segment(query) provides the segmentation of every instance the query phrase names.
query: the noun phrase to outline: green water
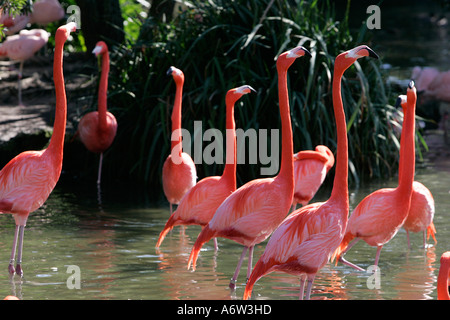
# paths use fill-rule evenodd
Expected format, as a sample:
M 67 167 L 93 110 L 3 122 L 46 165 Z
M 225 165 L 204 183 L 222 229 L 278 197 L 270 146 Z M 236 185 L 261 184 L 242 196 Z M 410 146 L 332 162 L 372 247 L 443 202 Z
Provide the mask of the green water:
M 135 190 L 103 187 L 100 206 L 96 189 L 88 186 L 58 186 L 51 195 L 45 206 L 30 216 L 25 232 L 24 251 L 24 279 L 10 278 L 7 269 L 14 230 L 13 218 L 8 215 L 0 215 L 0 298 L 13 293 L 25 300 L 42 299 L 242 299 L 245 283 L 245 271 L 241 272 L 235 292 L 231 293 L 228 284 L 242 250 L 241 246 L 227 239 L 219 239 L 219 251 L 215 253 L 213 243 L 206 244 L 201 252 L 196 272 L 187 271 L 187 259 L 200 228 L 193 225 L 184 229 L 176 228 L 167 236 L 158 252 L 154 247 L 158 236 L 169 216 L 168 207 L 155 208 L 149 205 L 146 197 Z M 449 217 L 450 197 L 450 173 L 428 169 L 418 171 L 416 178 L 430 188 L 436 202 L 435 222 L 438 244 L 425 250 L 421 248 L 422 234 L 412 234 L 412 249 L 407 249 L 406 233 L 402 230 L 383 248 L 379 265 L 381 270 L 381 289 L 369 289 L 367 283 L 370 274 L 355 271 L 343 265 L 327 265 L 316 276 L 311 299 L 436 299 L 436 283 L 440 255 L 449 249 L 450 237 Z M 253 299 L 298 299 L 298 278 L 282 273 L 272 273 L 258 281 L 254 288 Z M 361 241 L 345 256 L 351 261 L 365 268 L 373 264 L 375 249 Z M 368 185 L 355 191 L 350 189 L 352 208 L 367 194 L 381 187 L 395 186 L 395 179 L 389 182 Z M 80 289 L 69 289 L 73 283 L 67 270 L 72 264 L 80 269 Z M 254 263 L 258 259 L 266 246 L 264 242 L 255 248 Z M 321 190 L 314 201 L 327 200 L 330 190 Z

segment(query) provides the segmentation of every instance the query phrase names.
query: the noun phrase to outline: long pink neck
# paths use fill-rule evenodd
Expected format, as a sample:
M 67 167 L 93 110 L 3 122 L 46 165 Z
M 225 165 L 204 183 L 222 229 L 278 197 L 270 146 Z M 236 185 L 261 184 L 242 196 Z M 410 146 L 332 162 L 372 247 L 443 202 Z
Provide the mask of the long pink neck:
M 292 194 L 294 183 L 293 172 L 294 168 L 293 161 L 293 136 L 292 131 L 287 83 L 287 67 L 279 66 L 277 64 L 278 76 L 278 85 L 279 103 L 282 132 L 282 138 L 281 165 L 279 173 L 277 177 L 279 179 L 281 178 L 286 184 L 286 190 L 292 189 Z
M 406 195 L 410 195 L 412 191 L 412 187 L 414 179 L 415 165 L 415 103 L 410 103 L 410 95 L 407 104 L 407 108 L 404 120 L 404 123 L 401 136 L 400 149 L 399 172 L 399 185 L 397 189 L 403 200 L 410 201 Z
M 99 125 L 100 129 L 106 129 L 107 125 L 107 101 L 108 79 L 110 66 L 109 53 L 107 49 L 102 55 L 102 66 L 101 77 L 99 86 L 98 99 L 98 103 Z
M 330 199 L 338 200 L 343 203 L 343 205 L 347 206 L 347 213 L 349 204 L 348 195 L 348 146 L 345 113 L 344 111 L 341 93 L 341 82 L 344 70 L 339 70 L 342 68 L 336 68 L 336 63 L 335 66 L 333 81 L 333 90 L 332 94 L 337 134 L 337 151 L 334 182 L 332 192 Z
M 171 147 L 172 151 L 178 145 L 182 143 L 181 128 L 181 118 L 182 104 L 183 84 L 184 84 L 183 80 L 179 80 L 177 81 L 176 82 L 176 91 L 174 105 L 172 112 L 171 120 L 172 124 L 172 133 L 176 130 L 178 130 L 179 135 L 179 139 L 171 142 Z M 181 144 L 179 150 L 179 154 L 181 157 L 182 149 Z
M 235 128 L 234 111 L 234 107 L 236 100 L 228 95 L 226 97 L 226 162 L 222 178 L 226 179 L 235 190 L 236 186 L 236 172 L 237 154 L 236 137 Z
M 437 290 L 438 300 L 450 300 L 449 286 L 450 266 L 450 255 L 447 251 L 441 258 L 440 263 L 441 263 L 438 276 L 437 285 Z
M 55 87 L 56 99 L 56 105 L 54 127 L 52 136 L 47 150 L 51 155 L 56 157 L 56 161 L 62 163 L 64 139 L 66 127 L 67 109 L 67 104 L 63 72 L 63 50 L 65 41 L 59 37 L 57 32 L 55 49 L 53 71 L 53 75 Z

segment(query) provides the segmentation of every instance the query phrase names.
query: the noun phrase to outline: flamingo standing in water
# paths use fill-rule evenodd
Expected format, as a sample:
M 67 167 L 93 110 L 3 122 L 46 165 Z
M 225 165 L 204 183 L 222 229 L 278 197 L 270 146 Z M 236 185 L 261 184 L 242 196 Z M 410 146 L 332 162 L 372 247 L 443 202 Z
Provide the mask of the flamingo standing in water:
M 293 144 L 288 92 L 287 91 L 287 70 L 297 58 L 311 54 L 304 48 L 300 46 L 280 55 L 277 60 L 279 103 L 282 131 L 282 144 L 281 167 L 277 176 L 273 178 L 258 179 L 248 182 L 233 193 L 220 205 L 210 222 L 203 229 L 196 241 L 189 257 L 188 270 L 192 264 L 194 271 L 200 250 L 204 243 L 215 237 L 224 237 L 235 241 L 245 246 L 230 284 L 230 288 L 235 289 L 236 280 L 244 257 L 249 249 L 247 278 L 252 270 L 252 258 L 254 246 L 268 238 L 273 231 L 282 221 L 288 213 L 292 203 L 294 187 L 293 170 Z
M 42 29 L 35 29 L 31 30 L 23 30 L 17 35 L 8 36 L 5 41 L 0 46 L 0 56 L 7 56 L 11 60 L 20 62 L 20 65 L 18 75 L 18 104 L 22 106 L 22 94 L 21 81 L 23 73 L 23 69 L 24 61 L 29 59 L 48 42 L 49 33 Z
M 294 210 L 299 202 L 303 206 L 307 205 L 314 196 L 325 179 L 328 172 L 333 166 L 335 161 L 333 154 L 329 148 L 319 144 L 314 150 L 305 150 L 294 154 L 294 183 L 295 181 L 293 201 L 292 205 Z
M 411 81 L 407 90 L 407 95 L 406 110 L 401 139 L 399 167 L 399 180 L 397 188 L 386 188 L 380 189 L 365 197 L 354 210 L 349 219 L 345 236 L 336 252 L 337 260 L 360 271 L 365 271 L 362 268 L 344 259 L 343 255 L 356 243 L 361 239 L 371 246 L 376 246 L 377 250 L 374 265 L 377 266 L 383 245 L 390 241 L 396 234 L 407 218 L 410 209 L 413 186 L 415 166 L 415 113 L 417 94 L 414 86 L 414 82 Z
M 410 232 L 423 232 L 423 245 L 425 249 L 427 246 L 427 237 L 431 235 L 436 243 L 437 243 L 435 236 L 436 230 L 433 221 L 435 210 L 435 206 L 434 199 L 430 190 L 421 183 L 417 181 L 413 181 L 413 189 L 411 199 L 411 203 L 407 218 L 403 225 L 407 235 L 407 239 L 408 247 L 411 248 L 410 239 Z M 406 95 L 401 95 L 397 100 L 397 105 L 400 104 L 405 115 L 407 111 L 407 107 L 406 103 L 407 99 Z M 403 134 L 400 139 L 403 139 Z
M 168 70 L 167 74 L 172 75 L 176 85 L 176 94 L 171 118 L 172 124 L 171 153 L 164 162 L 162 173 L 162 181 L 164 193 L 170 205 L 170 214 L 172 215 L 173 211 L 172 207 L 175 203 L 177 206 L 183 197 L 196 183 L 197 175 L 195 165 L 190 155 L 182 151 L 181 117 L 182 103 L 182 97 L 184 81 L 184 75 L 182 71 L 172 66 Z
M 442 254 L 440 261 L 440 267 L 438 277 L 437 291 L 438 295 L 438 300 L 450 300 L 450 251 L 447 251 Z
M 75 23 L 70 23 L 58 28 L 55 38 L 55 48 L 53 73 L 56 95 L 56 105 L 54 129 L 50 142 L 47 148 L 41 151 L 28 151 L 20 154 L 7 163 L 0 172 L 0 213 L 9 213 L 13 215 L 16 225 L 9 267 L 10 274 L 24 275 L 21 265 L 24 230 L 29 214 L 42 206 L 54 188 L 58 180 L 62 169 L 63 149 L 66 125 L 67 105 L 62 64 L 64 44 L 71 33 L 77 29 Z M 16 268 L 14 265 L 16 248 L 18 248 Z
M 102 68 L 98 96 L 98 111 L 93 111 L 86 114 L 82 117 L 78 125 L 78 129 L 76 135 L 78 134 L 82 142 L 89 151 L 100 154 L 98 173 L 97 181 L 97 185 L 100 185 L 101 181 L 103 154 L 111 145 L 114 140 L 117 130 L 117 121 L 113 114 L 107 111 L 107 97 L 108 83 L 109 67 L 110 65 L 108 48 L 105 42 L 99 41 L 94 49 L 92 53 L 97 56 L 102 55 Z
M 325 202 L 310 204 L 295 211 L 287 217 L 272 235 L 263 253 L 250 276 L 244 294 L 244 299 L 248 299 L 251 295 L 255 282 L 263 276 L 274 271 L 280 271 L 299 276 L 301 281 L 300 294 L 299 298 L 303 300 L 305 279 L 308 283 L 306 295 L 306 299 L 310 298 L 312 284 L 316 274 L 328 261 L 342 240 L 346 227 L 349 208 L 348 189 L 348 148 L 346 124 L 341 93 L 341 81 L 344 71 L 348 68 L 359 58 L 367 56 L 379 58 L 368 46 L 359 46 L 353 49 L 338 55 L 335 61 L 333 83 L 333 102 L 337 132 L 337 144 L 336 171 L 332 193 L 329 199 Z
M 226 112 L 227 152 L 225 168 L 223 172 L 222 176 L 214 176 L 205 178 L 200 181 L 191 189 L 187 193 L 182 199 L 176 211 L 171 215 L 159 237 L 156 247 L 159 247 L 167 233 L 176 225 L 187 225 L 192 224 L 204 226 L 209 222 L 220 205 L 232 192 L 236 190 L 236 137 L 235 131 L 234 108 L 235 103 L 244 95 L 255 90 L 247 85 L 245 85 L 228 91 L 226 97 Z M 217 239 L 214 238 L 216 250 L 217 250 Z

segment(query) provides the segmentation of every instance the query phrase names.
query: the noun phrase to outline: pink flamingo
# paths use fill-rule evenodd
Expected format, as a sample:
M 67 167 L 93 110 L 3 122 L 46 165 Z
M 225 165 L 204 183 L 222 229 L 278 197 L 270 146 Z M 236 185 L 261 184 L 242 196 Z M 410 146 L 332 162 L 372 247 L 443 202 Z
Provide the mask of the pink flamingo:
M 22 105 L 22 94 L 21 81 L 23 73 L 23 67 L 24 61 L 29 59 L 48 42 L 48 33 L 42 29 L 35 29 L 31 30 L 23 30 L 17 35 L 8 36 L 5 41 L 0 46 L 0 56 L 7 56 L 11 60 L 20 62 L 18 77 L 18 99 L 19 105 Z
M 407 97 L 406 110 L 401 139 L 399 167 L 399 180 L 397 188 L 386 188 L 380 189 L 365 197 L 354 210 L 349 219 L 345 236 L 336 253 L 337 260 L 358 270 L 365 270 L 358 266 L 344 259 L 343 255 L 356 243 L 361 239 L 371 246 L 376 246 L 377 250 L 374 265 L 377 266 L 383 245 L 390 241 L 394 237 L 405 221 L 410 210 L 411 198 L 413 187 L 415 160 L 415 113 L 417 94 L 414 86 L 414 82 L 410 82 L 407 92 Z
M 107 111 L 107 94 L 108 86 L 109 64 L 109 55 L 108 48 L 105 42 L 99 41 L 93 51 L 96 56 L 102 55 L 102 68 L 101 77 L 99 85 L 98 102 L 98 111 L 93 111 L 86 114 L 82 117 L 78 125 L 78 129 L 76 135 L 78 134 L 82 142 L 89 151 L 100 154 L 99 166 L 98 171 L 97 185 L 100 185 L 101 181 L 103 154 L 111 145 L 114 140 L 117 130 L 117 121 L 113 114 Z
M 227 142 L 227 159 L 222 176 L 215 176 L 204 178 L 188 191 L 181 201 L 177 209 L 171 216 L 160 234 L 156 247 L 158 249 L 166 235 L 175 225 L 188 225 L 192 224 L 204 226 L 209 222 L 220 205 L 232 192 L 236 190 L 236 140 L 234 114 L 234 105 L 242 96 L 255 90 L 249 86 L 245 85 L 228 91 L 226 97 L 226 120 Z M 215 238 L 215 246 L 217 250 L 217 239 Z
M 179 69 L 174 67 L 170 67 L 166 74 L 172 75 L 176 85 L 176 92 L 174 104 L 171 117 L 172 125 L 171 154 L 166 159 L 163 166 L 162 175 L 163 191 L 170 205 L 170 216 L 173 213 L 172 204 L 178 205 L 185 194 L 196 184 L 197 174 L 195 165 L 190 155 L 182 151 L 181 115 L 182 105 L 182 97 L 184 81 L 184 73 Z
M 346 226 L 349 207 L 348 192 L 348 148 L 346 124 L 341 93 L 341 80 L 344 72 L 359 58 L 367 56 L 379 58 L 368 46 L 359 46 L 337 56 L 335 60 L 333 83 L 333 103 L 337 132 L 337 152 L 336 171 L 331 197 L 325 202 L 310 204 L 295 211 L 287 217 L 272 235 L 262 255 L 256 264 L 248 280 L 244 294 L 244 299 L 248 299 L 257 280 L 263 276 L 274 271 L 280 271 L 299 276 L 301 281 L 300 292 L 300 299 L 303 299 L 305 281 L 308 281 L 306 299 L 310 298 L 312 286 L 316 273 L 326 264 L 342 240 Z
M 5 27 L 7 27 L 6 34 L 10 35 L 14 34 L 23 29 L 29 24 L 46 25 L 55 21 L 59 21 L 63 18 L 65 14 L 64 10 L 58 0 L 38 0 L 33 3 L 32 8 L 32 12 L 27 14 L 19 15 L 13 17 L 8 14 L 0 14 L 0 24 L 4 24 Z
M 438 295 L 438 300 L 450 300 L 450 281 L 449 283 L 450 277 L 450 251 L 447 251 L 442 254 L 440 261 L 440 267 L 438 277 L 437 291 Z
M 335 161 L 333 154 L 329 148 L 322 145 L 318 145 L 313 152 L 313 150 L 305 150 L 294 154 L 294 180 L 295 184 L 294 189 L 293 203 L 292 203 L 294 210 L 299 202 L 303 206 L 307 205 L 310 202 L 325 179 L 328 172 L 333 166 Z
M 411 248 L 409 232 L 423 232 L 423 243 L 425 249 L 427 246 L 427 236 L 431 235 L 436 243 L 437 243 L 435 236 L 436 230 L 433 221 L 435 210 L 435 206 L 434 199 L 430 190 L 421 183 L 417 181 L 413 181 L 413 189 L 411 199 L 411 203 L 407 218 L 402 226 L 406 230 L 408 247 Z M 401 95 L 397 100 L 397 105 L 400 104 L 405 115 L 407 111 L 407 107 L 406 103 L 407 99 L 405 95 Z M 402 140 L 403 135 L 401 137 Z
M 281 167 L 277 176 L 273 178 L 258 179 L 248 182 L 233 193 L 220 205 L 210 222 L 203 229 L 196 241 L 189 257 L 188 270 L 192 264 L 194 271 L 200 250 L 204 243 L 215 237 L 224 237 L 235 241 L 245 246 L 233 277 L 230 283 L 230 288 L 234 290 L 236 280 L 244 257 L 249 249 L 247 276 L 249 276 L 252 268 L 252 258 L 254 246 L 268 238 L 273 231 L 288 214 L 292 201 L 294 188 L 293 169 L 293 149 L 292 132 L 287 87 L 287 70 L 297 58 L 311 54 L 304 48 L 300 46 L 280 55 L 277 60 L 279 101 L 282 131 L 282 144 Z
M 16 273 L 22 276 L 23 272 L 21 267 L 24 230 L 29 214 L 42 206 L 54 188 L 59 178 L 61 172 L 63 155 L 63 148 L 66 125 L 67 105 L 62 65 L 64 44 L 71 32 L 77 30 L 74 22 L 58 28 L 55 38 L 55 49 L 53 70 L 56 95 L 56 105 L 54 129 L 50 142 L 47 148 L 41 151 L 28 151 L 20 154 L 7 163 L 0 172 L 0 213 L 9 213 L 13 215 L 16 225 L 9 267 L 10 274 Z M 17 264 L 14 270 L 14 264 L 18 238 L 18 245 Z

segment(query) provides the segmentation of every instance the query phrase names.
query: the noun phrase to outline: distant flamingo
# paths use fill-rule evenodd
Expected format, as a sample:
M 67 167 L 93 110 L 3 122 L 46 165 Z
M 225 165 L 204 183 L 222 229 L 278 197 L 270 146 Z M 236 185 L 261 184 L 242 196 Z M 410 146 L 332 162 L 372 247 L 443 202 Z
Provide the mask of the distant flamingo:
M 280 55 L 277 60 L 279 100 L 282 132 L 282 144 L 281 167 L 277 176 L 273 178 L 258 179 L 248 182 L 233 193 L 220 205 L 210 222 L 205 226 L 196 241 L 189 257 L 188 270 L 192 264 L 194 271 L 200 250 L 204 243 L 215 237 L 224 237 L 235 241 L 243 245 L 244 249 L 230 284 L 231 289 L 235 289 L 235 284 L 242 262 L 247 250 L 249 251 L 247 278 L 252 270 L 252 258 L 254 246 L 268 238 L 273 231 L 287 215 L 292 203 L 294 187 L 293 170 L 293 144 L 288 92 L 287 91 L 287 70 L 297 58 L 311 54 L 304 48 L 300 46 Z
M 187 225 L 194 224 L 204 226 L 210 221 L 217 209 L 222 203 L 236 188 L 236 140 L 234 114 L 234 105 L 243 95 L 255 90 L 249 86 L 245 85 L 228 91 L 226 97 L 226 126 L 227 136 L 226 163 L 222 176 L 217 176 L 207 177 L 198 182 L 195 186 L 190 189 L 182 199 L 176 211 L 171 215 L 159 237 L 156 248 L 160 246 L 166 234 L 176 225 Z M 214 238 L 216 250 L 218 241 Z
M 32 8 L 32 12 L 27 14 L 18 15 L 14 17 L 8 14 L 0 14 L 0 24 L 4 24 L 5 27 L 7 27 L 6 34 L 11 35 L 16 33 L 25 28 L 29 23 L 31 24 L 46 25 L 52 22 L 60 20 L 64 17 L 65 13 L 59 1 L 55 0 L 38 0 L 33 3 Z
M 18 297 L 10 295 L 6 296 L 3 300 L 20 300 Z
M 366 56 L 377 58 L 376 54 L 367 46 L 359 46 L 337 56 L 335 60 L 333 83 L 333 103 L 337 133 L 337 152 L 336 171 L 331 197 L 325 202 L 310 204 L 291 213 L 274 232 L 269 241 L 264 252 L 256 264 L 246 286 L 243 299 L 248 299 L 257 280 L 263 276 L 274 271 L 280 271 L 299 276 L 301 283 L 299 299 L 303 299 L 305 281 L 308 281 L 306 299 L 310 298 L 312 286 L 316 273 L 326 264 L 340 243 L 345 232 L 349 207 L 348 192 L 348 148 L 346 124 L 341 93 L 341 82 L 343 74 L 357 59 Z
M 293 209 L 295 210 L 296 205 L 299 203 L 303 206 L 307 205 L 314 196 L 325 179 L 328 172 L 333 166 L 335 161 L 333 154 L 329 148 L 322 145 L 318 145 L 313 152 L 313 150 L 305 150 L 294 154 L 294 184 L 295 182 L 293 201 Z
M 177 205 L 188 191 L 196 184 L 197 174 L 195 165 L 190 155 L 182 151 L 181 115 L 182 105 L 182 99 L 184 80 L 184 73 L 179 69 L 171 66 L 166 74 L 172 75 L 176 85 L 176 92 L 174 104 L 171 117 L 172 125 L 171 154 L 167 157 L 163 166 L 162 175 L 163 191 L 170 205 L 170 216 L 173 212 L 173 204 Z
M 108 86 L 109 64 L 109 55 L 108 48 L 105 42 L 99 41 L 93 51 L 93 54 L 102 56 L 102 69 L 98 95 L 98 111 L 93 111 L 86 114 L 82 117 L 79 123 L 77 132 L 82 142 L 89 151 L 100 154 L 99 166 L 98 171 L 97 184 L 100 185 L 101 181 L 103 154 L 111 145 L 114 140 L 117 130 L 117 121 L 113 114 L 107 111 L 107 94 Z
M 447 251 L 442 254 L 440 261 L 440 266 L 438 278 L 437 290 L 438 296 L 438 300 L 450 300 L 450 291 L 449 293 L 450 287 L 450 251 Z
M 5 41 L 0 44 L 0 56 L 7 56 L 11 60 L 20 62 L 18 77 L 18 101 L 19 105 L 22 105 L 22 94 L 21 81 L 23 73 L 23 67 L 24 61 L 29 59 L 48 42 L 48 33 L 42 29 L 35 29 L 31 30 L 23 30 L 17 35 L 8 36 Z
M 402 227 L 406 230 L 408 247 L 411 248 L 409 232 L 423 232 L 423 244 L 425 249 L 427 246 L 427 236 L 432 236 L 436 244 L 436 241 L 435 235 L 436 231 L 433 222 L 435 207 L 434 199 L 430 190 L 421 183 L 417 181 L 414 181 L 410 208 L 408 216 Z M 397 100 L 397 104 L 400 104 L 405 115 L 407 111 L 406 96 L 401 94 Z M 403 139 L 403 134 L 400 139 Z
M 77 30 L 74 22 L 58 28 L 55 38 L 55 48 L 53 73 L 56 95 L 56 105 L 54 129 L 48 148 L 41 151 L 28 151 L 20 154 L 7 163 L 0 173 L 0 213 L 8 213 L 13 214 L 16 226 L 9 268 L 10 275 L 16 273 L 22 276 L 23 272 L 21 267 L 24 230 L 29 214 L 43 205 L 59 179 L 62 167 L 63 149 L 66 125 L 67 105 L 62 64 L 64 44 L 71 32 Z M 13 268 L 17 244 L 19 238 L 16 269 Z
M 337 259 L 347 265 L 361 271 L 365 270 L 344 259 L 343 255 L 358 241 L 362 239 L 368 244 L 372 246 L 376 246 L 377 250 L 374 265 L 377 267 L 382 247 L 394 237 L 405 221 L 408 215 L 410 208 L 413 185 L 415 166 L 415 113 L 417 94 L 414 86 L 414 82 L 411 82 L 407 90 L 407 97 L 406 110 L 401 139 L 399 167 L 399 183 L 397 188 L 386 188 L 380 189 L 365 197 L 354 210 L 349 219 L 346 233 L 336 253 Z

